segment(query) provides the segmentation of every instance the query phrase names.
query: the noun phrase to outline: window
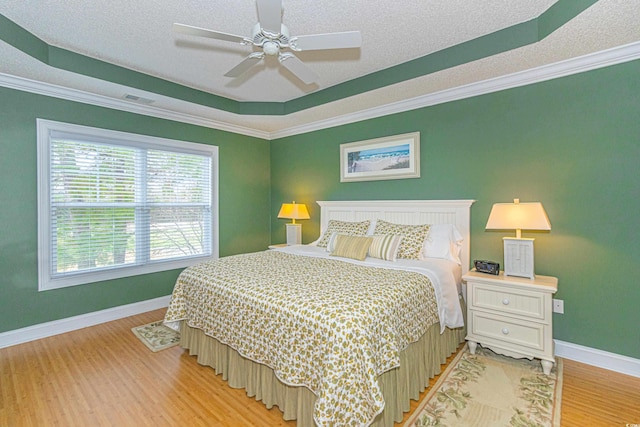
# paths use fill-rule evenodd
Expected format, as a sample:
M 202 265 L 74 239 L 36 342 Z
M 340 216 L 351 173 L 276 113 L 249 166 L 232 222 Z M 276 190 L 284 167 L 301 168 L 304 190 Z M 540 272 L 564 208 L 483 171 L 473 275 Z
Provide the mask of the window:
M 38 157 L 39 291 L 129 276 L 185 267 L 199 261 L 218 256 L 217 147 L 81 126 L 38 119 Z

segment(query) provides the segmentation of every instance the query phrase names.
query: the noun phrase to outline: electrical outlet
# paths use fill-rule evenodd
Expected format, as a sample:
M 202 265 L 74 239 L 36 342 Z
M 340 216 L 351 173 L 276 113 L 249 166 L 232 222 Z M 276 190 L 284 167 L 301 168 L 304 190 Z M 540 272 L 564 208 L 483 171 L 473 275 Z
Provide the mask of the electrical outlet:
M 559 299 L 553 299 L 553 312 L 561 314 L 564 314 L 564 301 Z

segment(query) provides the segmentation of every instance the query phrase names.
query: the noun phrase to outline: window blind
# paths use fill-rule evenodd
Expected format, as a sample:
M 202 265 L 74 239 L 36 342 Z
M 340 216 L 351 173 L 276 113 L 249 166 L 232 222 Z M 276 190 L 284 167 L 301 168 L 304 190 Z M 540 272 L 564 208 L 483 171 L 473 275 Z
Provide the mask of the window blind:
M 52 281 L 74 276 L 87 276 L 94 272 L 131 268 L 195 258 L 212 256 L 212 182 L 212 155 L 208 152 L 154 145 L 137 141 L 120 141 L 109 138 L 70 132 L 50 131 L 49 135 L 48 158 L 48 244 L 49 250 L 48 275 Z

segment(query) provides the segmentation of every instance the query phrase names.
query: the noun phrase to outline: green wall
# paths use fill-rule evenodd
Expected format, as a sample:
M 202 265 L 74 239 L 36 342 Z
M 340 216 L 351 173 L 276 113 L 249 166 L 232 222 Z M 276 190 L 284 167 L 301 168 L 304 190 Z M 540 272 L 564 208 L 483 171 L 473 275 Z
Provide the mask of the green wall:
M 220 256 L 264 249 L 268 243 L 284 242 L 286 221 L 275 218 L 282 202 L 293 200 L 308 204 L 312 219 L 303 222 L 304 242 L 315 240 L 319 230 L 317 200 L 380 199 L 477 199 L 472 209 L 472 258 L 502 259 L 501 233 L 483 231 L 492 204 L 519 197 L 523 201 L 542 201 L 553 225 L 550 233 L 525 232 L 525 237 L 536 237 L 536 272 L 559 277 L 558 298 L 565 299 L 565 315 L 554 315 L 554 338 L 640 359 L 640 289 L 635 278 L 635 262 L 640 256 L 637 227 L 640 208 L 640 176 L 637 170 L 640 150 L 640 60 L 524 87 L 268 142 L 216 130 L 57 99 L 0 87 L 0 332 L 162 296 L 171 292 L 178 270 L 37 293 L 36 117 L 187 141 L 215 144 L 220 147 Z M 415 179 L 340 184 L 338 164 L 339 144 L 420 130 L 421 134 L 421 178 Z
M 270 170 L 268 141 L 196 126 L 62 100 L 0 87 L 0 332 L 1 332 L 171 294 L 179 270 L 144 275 L 44 292 L 37 292 L 37 205 L 36 118 L 46 119 L 180 140 L 217 145 L 219 149 L 220 256 L 265 249 L 270 241 Z
M 315 200 L 384 199 L 476 199 L 472 212 L 471 259 L 490 259 L 502 261 L 502 237 L 512 234 L 484 231 L 492 203 L 507 202 L 518 196 L 522 201 L 542 201 L 552 224 L 552 231 L 547 233 L 524 232 L 524 237 L 535 237 L 536 273 L 559 277 L 559 290 L 555 297 L 565 300 L 565 315 L 554 314 L 554 338 L 640 359 L 640 287 L 634 270 L 640 256 L 638 233 L 640 205 L 640 78 L 640 60 L 624 64 L 500 92 L 272 141 L 271 156 L 272 242 L 277 243 L 285 240 L 284 220 L 276 219 L 277 209 L 283 201 L 295 200 L 308 205 L 312 219 L 303 222 L 303 242 L 315 240 L 319 231 L 319 209 Z M 339 144 L 403 133 L 421 131 L 421 178 L 414 179 L 350 183 L 339 183 Z

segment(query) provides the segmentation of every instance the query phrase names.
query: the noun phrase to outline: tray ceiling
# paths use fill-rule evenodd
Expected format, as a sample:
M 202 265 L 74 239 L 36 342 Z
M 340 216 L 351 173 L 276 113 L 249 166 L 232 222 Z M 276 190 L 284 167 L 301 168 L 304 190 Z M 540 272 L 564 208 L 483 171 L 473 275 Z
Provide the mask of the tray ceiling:
M 0 68 L 5 84 L 13 78 L 81 96 L 86 93 L 118 103 L 133 103 L 145 114 L 164 116 L 269 138 L 312 127 L 314 123 L 340 123 L 336 118 L 357 117 L 367 111 L 442 92 L 553 64 L 640 41 L 640 8 L 636 0 L 602 0 L 598 1 L 552 0 L 509 1 L 505 0 L 412 0 L 397 2 L 370 0 L 342 1 L 334 0 L 284 0 L 283 21 L 294 35 L 360 30 L 363 40 L 361 49 L 302 52 L 297 55 L 321 77 L 316 84 L 305 85 L 272 61 L 265 61 L 237 79 L 223 75 L 252 51 L 250 47 L 216 40 L 204 39 L 172 33 L 172 23 L 177 22 L 249 37 L 257 18 L 254 0 L 228 1 L 183 0 L 159 3 L 153 0 L 90 2 L 79 0 L 3 0 L 0 4 L 0 58 Z M 33 54 L 44 46 L 49 47 L 48 55 Z M 36 49 L 26 41 L 31 37 L 40 43 Z M 122 98 L 128 95 L 140 97 L 136 102 Z M 110 65 L 118 66 L 115 72 L 108 70 Z

